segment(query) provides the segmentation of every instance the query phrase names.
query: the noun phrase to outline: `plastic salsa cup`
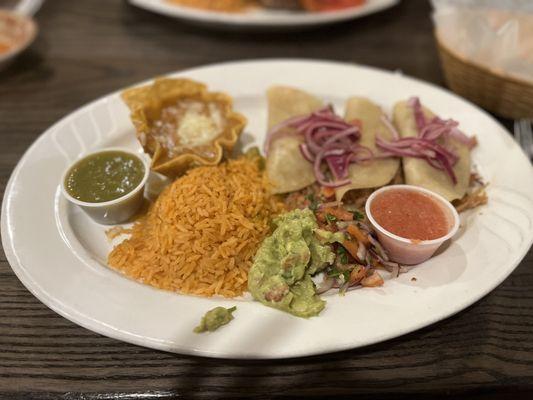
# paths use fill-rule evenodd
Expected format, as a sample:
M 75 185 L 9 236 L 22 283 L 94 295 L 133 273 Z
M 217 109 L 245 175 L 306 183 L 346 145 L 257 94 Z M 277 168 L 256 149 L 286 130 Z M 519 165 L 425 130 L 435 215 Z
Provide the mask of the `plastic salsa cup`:
M 367 216 L 377 235 L 380 242 L 388 253 L 390 259 L 401 264 L 410 265 L 418 264 L 430 258 L 443 243 L 454 236 L 459 227 L 460 221 L 459 216 L 454 206 L 443 197 L 436 193 L 426 189 L 410 185 L 392 185 L 384 187 L 373 192 L 366 202 L 365 209 Z M 388 191 L 395 191 L 402 190 L 417 192 L 425 195 L 429 197 L 443 210 L 446 217 L 447 227 L 447 232 L 444 236 L 429 240 L 416 240 L 399 236 L 393 233 L 388 231 L 379 224 L 372 215 L 371 208 L 372 203 L 376 197 Z
M 61 190 L 64 197 L 70 202 L 78 206 L 95 221 L 101 224 L 109 225 L 122 223 L 128 221 L 139 209 L 143 203 L 144 195 L 144 188 L 150 173 L 150 169 L 147 161 L 141 154 L 122 148 L 107 148 L 88 153 L 79 158 L 75 161 L 66 169 L 61 178 Z M 142 178 L 138 185 L 130 191 L 115 199 L 101 202 L 91 202 L 79 200 L 71 195 L 65 186 L 65 182 L 73 167 L 84 160 L 94 155 L 106 152 L 122 152 L 132 156 L 139 160 L 142 164 L 144 169 L 144 173 Z

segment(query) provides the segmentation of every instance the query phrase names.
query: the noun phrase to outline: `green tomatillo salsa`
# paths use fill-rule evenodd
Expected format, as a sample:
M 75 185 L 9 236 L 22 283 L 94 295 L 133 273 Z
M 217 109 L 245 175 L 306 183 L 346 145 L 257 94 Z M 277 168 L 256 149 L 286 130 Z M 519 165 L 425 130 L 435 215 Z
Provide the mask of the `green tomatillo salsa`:
M 68 172 L 64 184 L 65 188 L 69 195 L 80 201 L 92 203 L 99 203 L 117 199 L 127 194 L 135 189 L 141 182 L 145 174 L 145 166 L 139 158 L 127 152 L 110 150 L 93 154 L 86 157 L 77 162 Z

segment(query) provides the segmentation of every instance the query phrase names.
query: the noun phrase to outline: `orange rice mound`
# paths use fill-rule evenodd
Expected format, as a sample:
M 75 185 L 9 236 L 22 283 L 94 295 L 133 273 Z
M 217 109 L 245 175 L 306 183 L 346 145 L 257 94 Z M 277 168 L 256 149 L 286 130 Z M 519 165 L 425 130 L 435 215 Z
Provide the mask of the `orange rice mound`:
M 227 297 L 234 297 L 242 294 L 247 289 L 247 278 L 252 259 L 262 241 L 270 232 L 270 218 L 283 210 L 283 205 L 277 198 L 270 195 L 266 178 L 255 161 L 245 157 L 215 166 L 199 167 L 189 171 L 186 175 L 176 180 L 163 191 L 144 217 L 134 224 L 130 237 L 115 247 L 109 255 L 108 262 L 110 266 L 139 281 L 162 289 L 203 296 L 221 295 Z

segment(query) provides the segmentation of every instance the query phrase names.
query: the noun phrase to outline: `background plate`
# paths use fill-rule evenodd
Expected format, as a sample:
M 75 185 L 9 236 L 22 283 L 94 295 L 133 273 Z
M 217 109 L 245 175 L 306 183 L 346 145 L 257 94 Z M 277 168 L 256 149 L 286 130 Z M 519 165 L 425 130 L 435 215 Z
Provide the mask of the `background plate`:
M 41 135 L 20 160 L 9 181 L 2 206 L 2 240 L 5 252 L 14 271 L 26 287 L 45 304 L 71 321 L 106 336 L 161 350 L 216 357 L 247 358 L 279 358 L 316 354 L 362 346 L 392 338 L 428 325 L 463 309 L 493 289 L 509 275 L 530 248 L 533 238 L 533 171 L 527 159 L 502 126 L 479 108 L 444 90 L 413 79 L 366 67 L 326 62 L 294 60 L 271 60 L 221 64 L 181 72 L 173 75 L 189 77 L 207 83 L 211 89 L 226 91 L 234 98 L 236 108 L 250 119 L 242 141 L 247 145 L 263 142 L 267 116 L 264 92 L 271 84 L 287 84 L 309 91 L 331 102 L 342 112 L 344 101 L 351 95 L 367 96 L 389 111 L 395 101 L 415 95 L 438 114 L 458 120 L 465 131 L 478 137 L 479 145 L 473 156 L 482 174 L 489 182 L 489 205 L 463 215 L 462 227 L 446 251 L 382 287 L 351 291 L 343 297 L 335 295 L 326 296 L 328 306 L 319 317 L 303 320 L 263 306 L 246 298 L 237 300 L 200 298 L 161 291 L 135 282 L 106 267 L 105 258 L 111 246 L 104 236 L 104 227 L 97 225 L 60 196 L 59 177 L 70 162 L 86 151 L 109 146 L 126 146 L 140 151 L 126 109 L 117 92 L 96 101 L 67 116 Z M 203 313 L 216 305 L 238 306 L 233 323 L 214 333 L 197 335 L 191 332 Z
M 345 21 L 372 14 L 393 6 L 400 0 L 368 0 L 364 5 L 339 11 L 315 13 L 264 10 L 260 9 L 244 13 L 227 13 L 199 10 L 188 7 L 179 6 L 169 3 L 164 0 L 129 0 L 131 4 L 160 14 L 185 20 L 201 25 L 217 27 L 287 29 L 303 28 Z

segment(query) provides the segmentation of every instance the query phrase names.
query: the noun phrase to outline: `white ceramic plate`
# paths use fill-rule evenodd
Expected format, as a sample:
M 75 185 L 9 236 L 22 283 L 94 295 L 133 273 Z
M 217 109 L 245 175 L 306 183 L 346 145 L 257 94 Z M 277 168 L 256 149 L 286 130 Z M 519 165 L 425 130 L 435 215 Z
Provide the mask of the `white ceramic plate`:
M 161 14 L 189 21 L 200 25 L 220 27 L 281 29 L 316 26 L 350 20 L 381 11 L 397 4 L 400 0 L 368 0 L 364 5 L 339 11 L 315 13 L 305 12 L 295 12 L 279 10 L 268 10 L 258 9 L 243 13 L 226 13 L 200 10 L 176 5 L 163 0 L 129 0 L 131 4 Z
M 480 109 L 451 93 L 423 82 L 367 67 L 316 61 L 274 60 L 231 63 L 205 67 L 173 74 L 188 77 L 207 83 L 211 89 L 225 91 L 234 97 L 236 108 L 250 119 L 242 140 L 248 145 L 263 142 L 267 114 L 264 92 L 271 84 L 286 84 L 307 90 L 333 103 L 339 112 L 350 95 L 368 96 L 389 111 L 395 101 L 418 94 L 426 105 L 442 116 L 456 118 L 467 133 L 476 133 L 480 143 L 473 156 L 484 177 L 489 181 L 490 204 L 463 216 L 462 228 L 445 251 L 420 266 L 379 288 L 355 290 L 343 296 L 327 295 L 327 306 L 320 316 L 308 320 L 297 318 L 246 299 L 199 298 L 158 290 L 133 281 L 106 267 L 105 258 L 111 247 L 104 234 L 105 228 L 94 223 L 77 208 L 67 203 L 60 193 L 59 178 L 68 164 L 83 153 L 101 147 L 122 146 L 140 151 L 126 107 L 115 93 L 93 102 L 64 118 L 41 135 L 19 162 L 8 183 L 2 208 L 2 239 L 5 252 L 14 271 L 27 288 L 46 305 L 73 322 L 104 335 L 131 343 L 168 351 L 216 357 L 247 358 L 278 358 L 316 354 L 362 346 L 392 338 L 428 325 L 462 310 L 492 290 L 510 274 L 527 252 L 533 240 L 533 171 L 526 158 L 502 126 Z M 217 305 L 236 306 L 235 320 L 217 332 L 199 335 L 191 332 L 204 312 Z

